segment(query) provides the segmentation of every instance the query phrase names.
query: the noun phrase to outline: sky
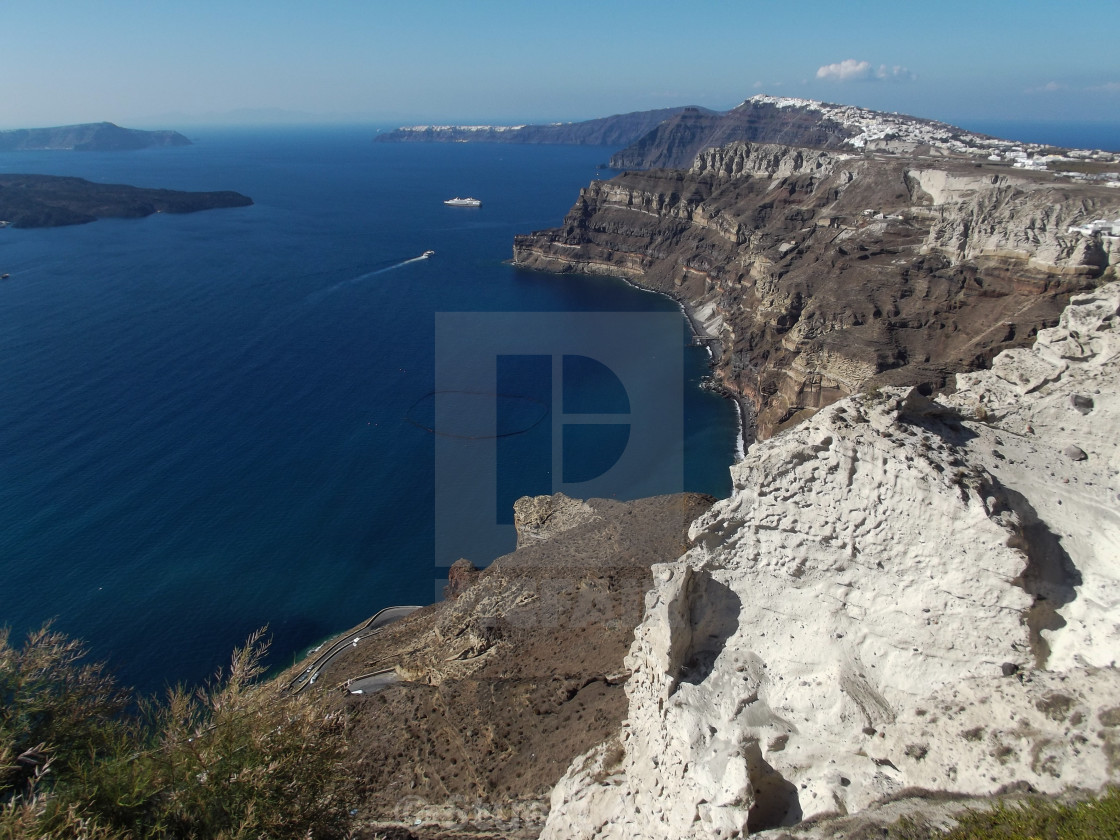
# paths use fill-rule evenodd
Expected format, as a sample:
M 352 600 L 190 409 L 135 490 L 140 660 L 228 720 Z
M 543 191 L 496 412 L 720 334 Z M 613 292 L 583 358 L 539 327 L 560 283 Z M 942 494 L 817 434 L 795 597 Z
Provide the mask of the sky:
M 1114 42 L 1120 27 L 1120 1 L 1084 0 L 1075 4 L 1021 0 L 913 2 L 697 0 L 567 0 L 551 3 L 505 0 L 303 0 L 0 0 L 0 128 L 38 127 L 107 120 L 132 127 L 161 128 L 221 122 L 458 123 L 522 123 L 578 120 L 637 110 L 692 104 L 724 110 L 757 93 L 801 97 L 895 111 L 965 125 L 980 120 L 1120 123 L 1120 54 Z

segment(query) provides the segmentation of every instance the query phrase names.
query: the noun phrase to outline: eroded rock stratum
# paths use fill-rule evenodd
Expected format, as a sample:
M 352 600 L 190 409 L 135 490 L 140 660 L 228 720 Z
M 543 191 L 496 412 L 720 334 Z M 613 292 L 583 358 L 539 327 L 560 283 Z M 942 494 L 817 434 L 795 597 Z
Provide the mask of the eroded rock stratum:
M 659 564 L 628 658 L 628 719 L 619 732 L 576 760 L 555 788 L 544 838 L 732 837 L 830 812 L 851 813 L 912 787 L 985 794 L 1022 781 L 1043 792 L 1097 787 L 1120 778 L 1120 452 L 1115 432 L 1120 422 L 1120 283 L 1072 299 L 1056 328 L 1044 330 L 1033 347 L 1000 353 L 991 370 L 959 376 L 955 395 L 932 401 L 912 389 L 890 388 L 841 400 L 790 431 L 756 445 L 733 471 L 735 492 L 699 518 L 689 533 L 696 544 L 676 562 Z
M 698 326 L 720 341 L 716 373 L 721 384 L 755 410 L 759 437 L 767 437 L 818 409 L 871 384 L 943 386 L 955 372 L 986 366 L 999 351 L 1031 343 L 1038 329 L 1053 326 L 1071 293 L 1088 289 L 1116 275 L 1120 238 L 1069 231 L 1091 220 L 1120 218 L 1120 191 L 974 157 L 812 149 L 767 144 L 733 143 L 699 153 L 690 169 L 632 172 L 585 187 L 561 228 L 516 237 L 513 261 L 530 268 L 612 275 L 672 295 L 691 308 Z

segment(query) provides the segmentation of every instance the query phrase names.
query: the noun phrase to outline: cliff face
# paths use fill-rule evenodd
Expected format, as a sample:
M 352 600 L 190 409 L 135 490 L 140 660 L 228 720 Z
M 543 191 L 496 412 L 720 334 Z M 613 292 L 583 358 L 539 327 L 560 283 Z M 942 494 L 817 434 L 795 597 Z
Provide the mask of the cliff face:
M 173 131 L 148 131 L 124 128 L 108 122 L 56 127 L 0 131 L 0 151 L 53 150 L 107 151 L 135 150 L 149 147 L 190 145 L 191 141 L 180 133 Z
M 806 109 L 782 108 L 767 102 L 754 103 L 749 100 L 733 110 L 723 113 L 686 109 L 679 114 L 671 117 L 611 157 L 610 166 L 617 169 L 687 168 L 701 151 L 735 142 L 772 143 L 827 149 L 843 148 L 854 132 L 839 123 Z
M 516 238 L 514 263 L 547 271 L 609 274 L 671 295 L 690 306 L 709 333 L 722 342 L 716 375 L 726 388 L 754 405 L 761 438 L 869 383 L 943 385 L 953 372 L 982 366 L 1003 349 L 1029 342 L 1040 327 L 1054 324 L 1069 294 L 1113 275 L 1120 252 L 1115 238 L 1066 233 L 1068 225 L 1095 218 L 1120 216 L 1120 195 L 1103 186 L 1065 182 L 1045 173 L 1024 173 L 1004 165 L 903 155 L 817 150 L 765 144 L 736 143 L 699 154 L 689 170 L 630 173 L 585 188 L 561 227 Z
M 812 100 L 757 95 L 726 112 L 701 114 L 685 112 L 665 122 L 611 158 L 611 167 L 644 169 L 660 167 L 687 168 L 698 153 L 735 142 L 772 143 L 824 149 L 870 149 L 910 153 L 920 149 L 938 154 L 1007 151 L 1016 146 L 1021 153 L 1025 146 L 969 132 L 947 124 L 901 114 L 878 112 L 856 106 L 836 105 Z
M 698 520 L 689 533 L 697 544 L 677 562 L 654 566 L 655 585 L 629 655 L 628 720 L 619 733 L 577 760 L 554 790 L 545 838 L 728 838 L 830 812 L 852 813 L 909 787 L 986 794 L 1017 781 L 1051 793 L 1073 786 L 1095 788 L 1120 778 L 1120 571 L 1116 563 L 1120 536 L 1120 447 L 1113 432 L 1120 420 L 1120 282 L 1073 299 L 1057 328 L 1043 331 L 1033 349 L 1003 352 L 989 371 L 960 376 L 958 393 L 938 404 L 903 388 L 845 399 L 780 437 L 753 447 L 747 460 L 732 468 L 736 491 Z

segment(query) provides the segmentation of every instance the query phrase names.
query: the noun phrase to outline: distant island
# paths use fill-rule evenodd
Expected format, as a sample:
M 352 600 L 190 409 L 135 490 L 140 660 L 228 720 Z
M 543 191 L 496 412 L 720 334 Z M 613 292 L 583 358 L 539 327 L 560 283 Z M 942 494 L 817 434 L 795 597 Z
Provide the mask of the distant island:
M 662 123 L 675 117 L 685 111 L 692 111 L 708 115 L 717 115 L 715 111 L 689 106 L 645 111 L 640 111 L 577 122 L 508 126 L 480 125 L 428 125 L 406 126 L 375 136 L 374 141 L 379 143 L 412 142 L 436 143 L 447 142 L 488 142 L 530 144 L 595 145 L 622 147 L 630 145 Z
M 140 218 L 156 213 L 187 213 L 211 209 L 253 205 L 253 199 L 233 191 L 188 192 L 163 189 L 148 189 L 118 184 L 99 184 L 75 177 L 23 174 L 0 174 L 0 223 L 19 228 L 51 227 L 87 223 L 102 218 Z
M 0 151 L 34 151 L 53 150 L 76 151 L 125 151 L 156 147 L 191 145 L 191 141 L 180 133 L 168 130 L 148 131 L 121 127 L 109 122 L 102 122 L 54 127 L 22 129 L 0 131 Z

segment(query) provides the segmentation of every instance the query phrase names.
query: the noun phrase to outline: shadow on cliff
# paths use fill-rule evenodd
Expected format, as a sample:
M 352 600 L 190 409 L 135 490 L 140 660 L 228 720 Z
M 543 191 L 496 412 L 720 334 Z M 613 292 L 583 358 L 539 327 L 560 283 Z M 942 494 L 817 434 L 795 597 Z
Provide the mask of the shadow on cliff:
M 751 834 L 768 829 L 796 824 L 802 819 L 803 813 L 799 802 L 797 786 L 787 780 L 764 760 L 759 743 L 753 742 L 746 749 L 746 757 L 754 801 L 748 812 L 748 830 Z
M 728 640 L 738 629 L 742 602 L 732 589 L 716 580 L 706 571 L 692 572 L 683 592 L 685 609 L 681 610 L 681 626 L 675 636 L 673 659 L 679 664 L 673 675 L 678 686 L 683 683 L 699 685 L 712 673 L 715 662 Z
M 1083 582 L 1082 576 L 1062 544 L 1060 539 L 1039 516 L 1037 512 L 1025 496 L 1003 485 L 993 478 L 993 487 L 1000 492 L 1007 505 L 1019 518 L 1019 526 L 1007 542 L 1008 546 L 1022 552 L 1026 557 L 1026 564 L 1014 583 L 1035 599 L 1025 615 L 1029 634 L 1031 649 L 1037 667 L 1044 668 L 1051 650 L 1041 631 L 1056 631 L 1066 626 L 1066 622 L 1058 611 L 1077 597 L 1077 589 Z

